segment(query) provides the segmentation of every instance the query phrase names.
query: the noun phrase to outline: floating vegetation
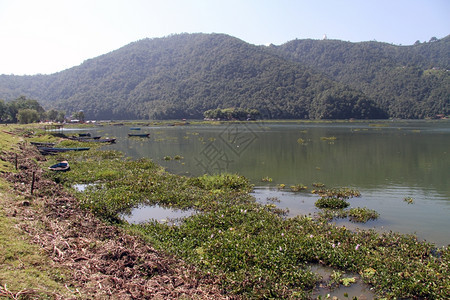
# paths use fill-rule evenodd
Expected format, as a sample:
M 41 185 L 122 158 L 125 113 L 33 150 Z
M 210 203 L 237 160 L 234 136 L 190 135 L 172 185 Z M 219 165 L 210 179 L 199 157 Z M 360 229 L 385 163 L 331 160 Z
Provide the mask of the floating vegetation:
M 342 209 L 347 207 L 351 204 L 346 201 L 346 200 L 338 198 L 332 197 L 323 197 L 321 198 L 315 202 L 315 206 L 322 209 L 324 208 L 335 209 Z
M 317 188 L 321 188 L 325 187 L 325 184 L 319 182 L 317 183 L 312 183 L 312 186 Z
M 168 161 L 172 160 L 172 157 L 171 156 L 165 156 L 162 158 L 166 161 Z
M 307 188 L 307 186 L 300 184 L 296 184 L 298 185 L 294 185 L 290 186 L 291 191 L 296 192 L 303 191 L 301 190 L 306 190 Z
M 347 199 L 353 197 L 360 197 L 361 195 L 359 191 L 349 188 L 344 187 L 342 188 L 326 189 L 312 190 L 311 192 L 318 195 L 322 197 L 334 197 L 338 198 Z
M 305 140 L 301 138 L 298 138 L 297 141 L 298 144 L 304 144 L 305 142 Z
M 267 176 L 265 177 L 264 177 L 260 180 L 263 182 L 272 182 L 273 181 L 272 178 L 271 178 Z
M 414 203 L 414 199 L 411 197 L 405 197 L 404 200 L 406 202 L 409 204 L 413 204 Z
M 331 136 L 333 137 L 321 137 L 321 140 L 326 141 L 333 141 L 337 139 L 335 136 Z
M 277 187 L 279 189 L 283 189 L 287 186 L 284 184 L 278 184 Z
M 347 287 L 356 282 L 356 278 L 354 277 L 344 277 L 344 272 L 343 272 L 335 270 L 330 274 L 330 279 L 328 284 L 330 288 L 338 288 L 341 284 Z
M 322 197 L 315 202 L 315 207 L 325 210 L 318 214 L 326 220 L 330 220 L 334 218 L 349 218 L 350 221 L 355 222 L 360 222 L 364 223 L 372 219 L 376 219 L 380 216 L 376 211 L 366 208 L 352 208 L 347 211 L 343 210 L 351 204 L 345 200 L 354 197 L 359 197 L 361 192 L 348 188 L 339 188 L 337 189 L 327 189 L 313 190 L 312 193 L 317 194 Z
M 184 158 L 180 155 L 175 155 L 174 158 L 174 160 L 180 160 Z
M 369 209 L 365 207 L 361 208 L 357 207 L 358 208 L 352 208 L 347 212 L 348 218 L 349 216 L 350 221 L 364 223 L 370 220 L 374 220 L 378 218 L 379 217 L 379 213 L 374 210 Z
M 389 127 L 389 124 L 381 123 L 383 124 L 369 124 L 370 127 Z

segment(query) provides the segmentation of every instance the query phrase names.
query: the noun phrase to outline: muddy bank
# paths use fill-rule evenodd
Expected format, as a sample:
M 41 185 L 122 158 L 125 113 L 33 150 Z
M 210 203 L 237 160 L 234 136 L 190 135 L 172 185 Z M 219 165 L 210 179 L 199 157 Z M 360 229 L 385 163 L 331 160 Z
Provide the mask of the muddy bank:
M 204 274 L 176 259 L 157 251 L 138 238 L 130 235 L 118 228 L 104 223 L 86 211 L 78 208 L 76 199 L 64 191 L 53 181 L 46 179 L 37 163 L 46 159 L 32 146 L 24 143 L 19 146 L 21 151 L 18 155 L 14 153 L 4 152 L 0 153 L 0 159 L 8 161 L 13 165 L 17 164 L 18 172 L 1 174 L 13 187 L 15 193 L 22 195 L 24 200 L 17 203 L 6 203 L 4 209 L 7 215 L 19 221 L 19 227 L 31 237 L 34 243 L 38 244 L 52 260 L 55 265 L 70 270 L 71 277 L 65 286 L 73 292 L 75 297 L 102 299 L 149 299 L 237 299 L 233 296 L 225 295 L 218 284 L 218 278 L 208 274 Z M 60 298 L 60 295 L 51 295 L 55 298 Z

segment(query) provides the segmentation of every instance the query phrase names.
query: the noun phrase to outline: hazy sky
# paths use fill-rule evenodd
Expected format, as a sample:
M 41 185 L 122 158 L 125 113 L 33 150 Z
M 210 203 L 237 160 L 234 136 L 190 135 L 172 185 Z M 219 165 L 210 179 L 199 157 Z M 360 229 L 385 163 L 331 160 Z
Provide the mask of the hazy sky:
M 249 43 L 259 45 L 272 43 L 278 45 L 294 39 L 322 39 L 325 34 L 328 38 L 354 42 L 374 40 L 401 45 L 412 45 L 416 40 L 427 41 L 432 37 L 442 38 L 450 34 L 450 0 L 0 0 L 0 74 L 30 75 L 39 73 L 46 74 L 57 72 L 81 64 L 84 60 L 104 54 L 137 40 L 145 38 L 163 37 L 175 33 L 213 33 L 224 33 L 241 39 Z

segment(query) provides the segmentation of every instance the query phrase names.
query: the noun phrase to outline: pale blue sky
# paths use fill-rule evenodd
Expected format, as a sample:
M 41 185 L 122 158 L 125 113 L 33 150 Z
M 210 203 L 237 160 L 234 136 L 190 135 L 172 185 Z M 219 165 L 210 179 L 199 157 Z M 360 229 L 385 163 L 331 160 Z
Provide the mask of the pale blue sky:
M 427 41 L 432 37 L 442 38 L 450 34 L 450 0 L 230 0 L 47 0 L 0 0 L 0 74 L 30 75 L 39 73 L 46 74 L 57 72 L 80 64 L 85 60 L 107 53 L 139 39 L 160 37 L 183 32 L 224 33 L 241 39 L 249 43 L 259 45 L 272 43 L 278 45 L 294 39 L 322 39 L 325 34 L 328 38 L 354 42 L 373 40 L 401 45 L 412 45 L 416 40 Z

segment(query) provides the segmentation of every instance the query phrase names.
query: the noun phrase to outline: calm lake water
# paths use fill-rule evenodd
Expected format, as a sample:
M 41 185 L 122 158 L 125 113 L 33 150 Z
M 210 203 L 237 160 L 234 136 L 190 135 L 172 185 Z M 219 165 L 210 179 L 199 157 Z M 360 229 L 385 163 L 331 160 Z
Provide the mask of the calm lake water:
M 312 183 L 320 182 L 329 187 L 350 187 L 361 191 L 362 197 L 350 199 L 351 207 L 366 207 L 376 210 L 380 215 L 379 219 L 361 225 L 339 220 L 335 222 L 349 227 L 371 228 L 417 234 L 420 239 L 432 242 L 439 246 L 448 245 L 450 241 L 450 150 L 450 122 L 446 120 L 433 121 L 328 122 L 274 122 L 236 123 L 177 126 L 143 126 L 139 132 L 150 133 L 150 138 L 129 138 L 130 126 L 108 126 L 89 129 L 92 134 L 117 138 L 117 144 L 105 146 L 109 149 L 119 150 L 134 158 L 149 157 L 172 173 L 194 176 L 221 172 L 238 173 L 247 177 L 255 186 L 254 196 L 262 203 L 276 199 L 276 206 L 289 209 L 289 216 L 317 213 L 314 202 L 319 198 L 309 192 L 295 193 L 289 191 L 289 185 L 301 184 L 311 187 Z M 285 184 L 287 189 L 281 191 L 276 188 L 277 184 Z M 412 205 L 403 200 L 407 197 L 414 199 Z M 262 182 L 265 177 L 271 178 L 272 182 Z M 165 160 L 177 157 L 182 159 Z

